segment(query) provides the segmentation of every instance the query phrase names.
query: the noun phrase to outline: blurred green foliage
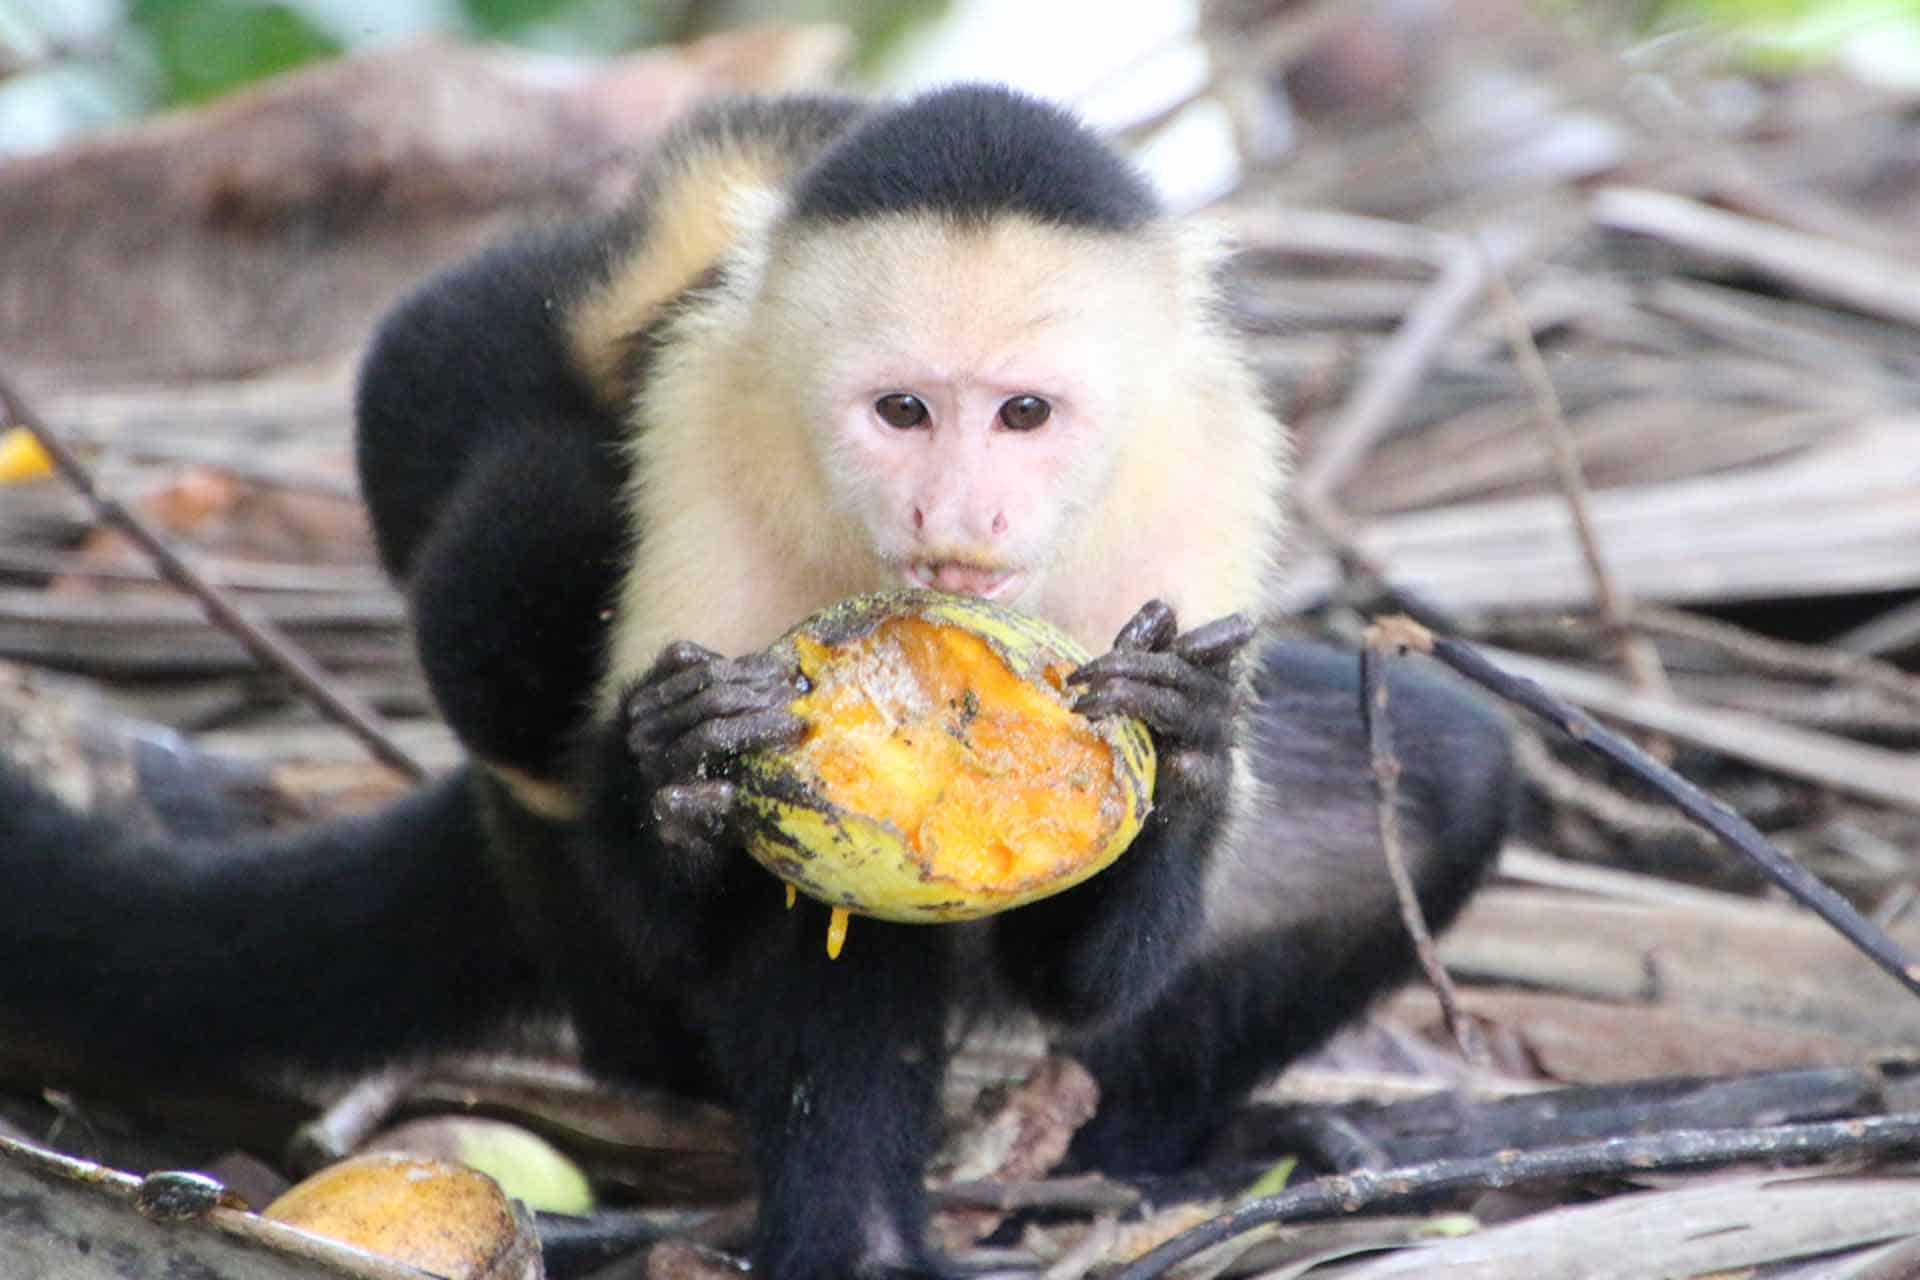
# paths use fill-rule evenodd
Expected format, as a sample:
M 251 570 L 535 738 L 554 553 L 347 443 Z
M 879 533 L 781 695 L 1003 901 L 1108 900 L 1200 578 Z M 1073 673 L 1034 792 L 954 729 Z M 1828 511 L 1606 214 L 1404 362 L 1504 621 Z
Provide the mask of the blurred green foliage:
M 1920 0 L 1644 0 L 1640 14 L 1643 27 L 1655 31 L 1701 28 L 1722 32 L 1737 41 L 1752 63 L 1762 70 L 1787 70 L 1840 57 L 1862 69 L 1872 68 L 1898 74 L 1904 79 L 1920 73 Z
M 167 105 L 205 100 L 240 85 L 339 51 L 342 46 L 293 5 L 245 0 L 134 0 L 125 15 L 130 28 L 143 37 L 158 72 L 161 101 Z
M 0 0 L 0 151 L 46 145 L 74 132 L 156 109 L 202 101 L 250 82 L 381 39 L 428 32 L 508 42 L 566 54 L 610 54 L 763 20 L 844 23 L 855 35 L 855 72 L 870 74 L 911 35 L 945 14 L 954 0 Z

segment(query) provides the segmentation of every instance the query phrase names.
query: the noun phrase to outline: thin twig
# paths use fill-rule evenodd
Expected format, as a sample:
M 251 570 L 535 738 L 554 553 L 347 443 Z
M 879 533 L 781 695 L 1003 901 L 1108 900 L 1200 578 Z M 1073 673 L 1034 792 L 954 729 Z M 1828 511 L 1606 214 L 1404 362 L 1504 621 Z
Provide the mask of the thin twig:
M 1793 676 L 1807 676 L 1854 683 L 1913 707 L 1920 707 L 1920 680 L 1891 664 L 1866 655 L 1783 641 L 1701 615 L 1660 606 L 1636 605 L 1630 623 L 1635 629 L 1669 637 L 1707 644 L 1758 669 Z
M 1614 187 L 1594 194 L 1590 213 L 1596 224 L 1612 230 L 1649 236 L 1696 255 L 1734 261 L 1816 296 L 1912 326 L 1920 326 L 1920 271 L 1904 261 L 1822 236 L 1815 236 L 1758 219 L 1727 212 L 1672 193 L 1640 188 Z
M 1920 812 L 1920 766 L 1907 751 L 1875 746 L 1746 711 L 1706 705 L 1681 697 L 1660 698 L 1634 691 L 1613 677 L 1552 659 L 1496 650 L 1490 656 L 1511 674 L 1529 678 L 1594 714 L 1700 746 L 1767 770 L 1907 812 Z
M 288 1143 L 288 1158 L 295 1168 L 310 1173 L 355 1151 L 389 1121 L 423 1072 L 418 1066 L 388 1067 L 363 1077 L 318 1114 L 297 1129 Z
M 1706 848 L 1712 846 L 1712 836 L 1665 806 L 1638 801 L 1559 762 L 1539 735 L 1525 726 L 1515 725 L 1514 757 L 1528 783 L 1539 789 L 1548 801 L 1597 823 L 1618 834 L 1636 840 L 1685 840 Z
M 1378 830 L 1403 923 L 1421 967 L 1438 998 L 1444 1021 L 1464 1060 L 1478 1067 L 1487 1063 L 1460 1004 L 1457 993 L 1441 959 L 1405 859 L 1398 800 L 1401 764 L 1394 747 L 1389 691 L 1384 668 L 1391 651 L 1401 648 L 1389 623 L 1370 626 L 1360 657 L 1362 715 L 1376 796 Z
M 1115 1275 L 1114 1280 L 1155 1280 L 1182 1261 L 1226 1240 L 1265 1225 L 1410 1203 L 1436 1194 L 1471 1189 L 1502 1188 L 1537 1182 L 1612 1175 L 1639 1177 L 1648 1173 L 1718 1166 L 1743 1161 L 1866 1155 L 1920 1146 L 1920 1115 L 1902 1115 L 1735 1130 L 1680 1130 L 1652 1137 L 1622 1137 L 1521 1152 L 1507 1150 L 1480 1157 L 1443 1159 L 1381 1171 L 1363 1170 L 1322 1178 L 1276 1195 L 1251 1200 L 1151 1250 Z
M 1468 630 L 1454 615 L 1390 578 L 1380 560 L 1360 545 L 1351 521 L 1331 500 L 1301 499 L 1296 507 L 1301 519 L 1328 548 L 1339 563 L 1343 578 L 1350 584 L 1358 579 L 1365 591 L 1391 602 L 1391 609 L 1409 616 L 1431 630 L 1452 633 Z
M 1753 863 L 1775 883 L 1822 918 L 1910 992 L 1920 996 L 1920 969 L 1897 944 L 1835 891 L 1775 847 L 1744 818 L 1579 709 L 1552 695 L 1537 683 L 1501 670 L 1463 642 L 1429 632 L 1408 619 L 1400 643 L 1427 653 L 1500 696 L 1559 726 L 1578 742 L 1652 786 L 1688 816 L 1715 833 Z
M 1514 362 L 1530 388 L 1551 459 L 1603 617 L 1615 628 L 1620 658 L 1632 683 L 1639 689 L 1664 694 L 1670 689 L 1653 644 L 1643 636 L 1625 629 L 1634 606 L 1609 567 L 1595 527 L 1589 488 L 1562 402 L 1521 307 L 1502 269 L 1489 261 L 1486 267 L 1492 301 L 1505 326 Z
M 333 686 L 323 669 L 277 627 L 209 581 L 146 520 L 100 488 L 79 456 L 51 429 L 5 374 L 0 370 L 0 419 L 22 425 L 37 438 L 65 480 L 84 498 L 101 520 L 122 530 L 148 554 L 168 579 L 198 599 L 212 620 L 235 637 L 262 664 L 285 675 L 324 714 L 359 739 L 376 758 L 414 780 L 425 777 L 427 771 L 389 736 L 376 713 L 349 692 Z
M 1296 487 L 1302 503 L 1325 502 L 1372 445 L 1395 423 L 1447 339 L 1458 329 L 1462 315 L 1481 297 L 1489 279 L 1488 267 L 1518 260 L 1531 247 L 1532 239 L 1512 235 L 1496 249 L 1483 252 L 1471 246 L 1458 246 L 1437 278 L 1385 345 L 1375 354 L 1364 377 L 1301 470 Z
M 1837 637 L 1832 643 L 1836 650 L 1870 656 L 1888 653 L 1920 645 L 1920 599 L 1899 606 Z

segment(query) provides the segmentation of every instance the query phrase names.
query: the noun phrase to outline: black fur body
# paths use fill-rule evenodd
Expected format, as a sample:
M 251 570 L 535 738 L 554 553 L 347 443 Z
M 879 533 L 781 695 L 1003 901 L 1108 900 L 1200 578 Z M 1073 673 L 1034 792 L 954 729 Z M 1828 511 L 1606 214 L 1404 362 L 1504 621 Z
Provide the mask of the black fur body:
M 1231 848 L 1220 803 L 1166 803 L 1116 866 L 1058 897 L 972 925 L 926 927 L 858 920 L 842 958 L 825 957 L 826 908 L 806 900 L 788 911 L 778 884 L 734 847 L 710 858 L 663 838 L 659 780 L 638 767 L 627 700 L 606 698 L 608 632 L 623 571 L 650 533 L 622 503 L 632 479 L 633 394 L 717 269 L 697 253 L 636 309 L 642 323 L 586 326 L 619 339 L 583 356 L 580 317 L 637 258 L 656 252 L 679 172 L 663 160 L 624 219 L 542 233 L 490 251 L 430 283 L 386 322 L 365 366 L 358 405 L 362 480 L 386 566 L 408 593 L 428 681 L 475 762 L 377 815 L 274 839 L 203 844 L 136 838 L 57 806 L 13 772 L 0 779 L 0 1009 L 88 1050 L 169 1068 L 212 1068 L 234 1057 L 342 1066 L 470 1039 L 533 1011 L 570 1014 L 590 1068 L 604 1078 L 723 1098 L 743 1116 L 760 1190 L 755 1263 L 774 1280 L 932 1273 L 920 1176 L 932 1143 L 949 1030 L 968 1015 L 1025 1005 L 1047 1017 L 1100 1081 L 1104 1104 L 1075 1154 L 1118 1171 L 1177 1168 L 1248 1089 L 1348 1020 L 1411 966 L 1377 843 L 1353 658 L 1307 646 L 1256 641 L 1242 663 L 1251 703 L 1210 759 L 1240 749 L 1255 781 Z M 1150 194 L 1071 123 L 1004 94 L 965 90 L 919 103 L 920 118 L 833 97 L 732 108 L 682 130 L 668 157 L 742 153 L 819 223 L 914 211 L 986 217 L 1007 201 L 1055 223 L 1121 234 L 1153 214 Z M 1430 677 L 1397 673 L 1391 692 L 1415 874 L 1429 919 L 1443 927 L 1480 879 L 1503 834 L 1512 783 L 1501 725 L 1473 701 Z

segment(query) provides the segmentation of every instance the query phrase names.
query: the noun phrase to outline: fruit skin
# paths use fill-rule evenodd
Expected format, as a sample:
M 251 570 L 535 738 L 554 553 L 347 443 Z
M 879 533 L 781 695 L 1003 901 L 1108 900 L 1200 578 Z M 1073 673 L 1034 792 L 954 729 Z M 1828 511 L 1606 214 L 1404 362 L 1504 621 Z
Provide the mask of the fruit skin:
M 351 1157 L 323 1169 L 285 1192 L 264 1210 L 261 1216 L 454 1280 L 489 1280 L 538 1274 L 513 1265 L 521 1252 L 521 1223 L 507 1197 L 490 1177 L 463 1165 L 425 1157 L 378 1151 Z
M 1031 902 L 1074 886 L 1112 863 L 1130 844 L 1151 809 L 1156 755 L 1145 724 L 1129 718 L 1108 717 L 1086 723 L 1111 747 L 1114 773 L 1126 800 L 1105 843 L 1083 857 L 1035 875 L 993 883 L 963 883 L 938 874 L 891 825 L 832 804 L 795 768 L 787 751 L 754 752 L 743 759 L 741 774 L 748 852 L 782 880 L 822 902 L 875 918 L 906 923 L 937 923 L 979 918 Z M 1075 640 L 1049 622 L 976 598 L 928 591 L 902 590 L 854 596 L 807 618 L 772 647 L 800 664 L 800 636 L 830 647 L 856 639 L 891 618 L 904 616 L 959 628 L 981 638 L 1017 677 L 1067 706 L 1071 698 L 1044 676 L 1048 668 L 1077 668 L 1091 657 Z

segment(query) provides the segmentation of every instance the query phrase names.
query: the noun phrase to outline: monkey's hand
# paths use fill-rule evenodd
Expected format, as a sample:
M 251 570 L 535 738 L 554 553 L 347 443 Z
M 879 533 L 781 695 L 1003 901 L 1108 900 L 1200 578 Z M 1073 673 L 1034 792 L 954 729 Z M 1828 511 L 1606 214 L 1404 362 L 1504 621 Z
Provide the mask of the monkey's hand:
M 669 645 L 646 674 L 624 695 L 621 711 L 627 750 L 643 785 L 651 789 L 650 812 L 655 834 L 664 844 L 705 862 L 728 840 L 737 808 L 737 791 L 728 775 L 742 753 L 793 742 L 804 732 L 804 723 L 787 708 L 799 692 L 799 672 L 768 653 L 730 660 L 689 641 Z
M 1255 634 L 1255 626 L 1241 614 L 1232 614 L 1180 634 L 1173 609 L 1160 600 L 1148 601 L 1120 631 L 1110 652 L 1091 661 L 1067 678 L 1083 688 L 1074 708 L 1088 717 L 1122 713 L 1143 719 L 1155 737 L 1158 754 L 1157 806 L 1216 805 L 1224 800 L 1231 784 L 1233 727 L 1237 710 L 1234 664 Z

